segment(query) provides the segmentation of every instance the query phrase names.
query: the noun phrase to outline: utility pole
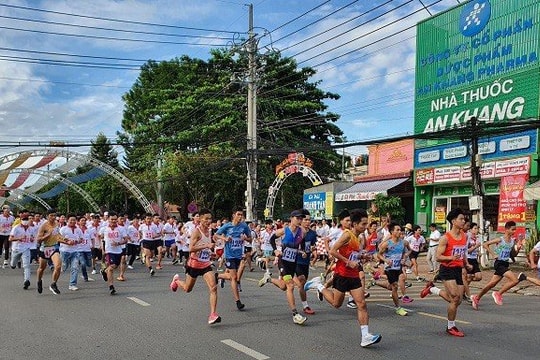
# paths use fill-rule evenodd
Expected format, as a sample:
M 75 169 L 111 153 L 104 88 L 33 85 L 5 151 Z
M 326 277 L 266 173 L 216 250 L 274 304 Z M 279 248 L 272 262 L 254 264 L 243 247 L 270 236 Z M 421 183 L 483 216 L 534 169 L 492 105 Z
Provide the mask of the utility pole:
M 246 155 L 247 169 L 246 200 L 246 220 L 251 221 L 256 220 L 257 216 L 256 205 L 257 185 L 257 115 L 256 94 L 257 90 L 256 79 L 256 60 L 257 46 L 253 26 L 253 4 L 249 4 L 249 28 L 248 35 L 249 35 L 247 47 L 248 55 L 248 86 L 247 109 L 247 157 Z
M 484 232 L 483 201 L 484 194 L 481 177 L 481 161 L 478 146 L 479 137 L 478 124 L 478 120 L 476 117 L 472 117 L 469 122 L 470 126 L 471 150 L 471 169 L 472 189 L 473 199 L 476 204 L 475 209 L 477 208 L 477 210 L 472 210 L 472 221 L 478 224 L 480 233 L 480 237 L 484 242 Z M 482 267 L 486 267 L 488 261 L 485 249 L 481 246 L 480 251 L 481 255 L 480 259 Z

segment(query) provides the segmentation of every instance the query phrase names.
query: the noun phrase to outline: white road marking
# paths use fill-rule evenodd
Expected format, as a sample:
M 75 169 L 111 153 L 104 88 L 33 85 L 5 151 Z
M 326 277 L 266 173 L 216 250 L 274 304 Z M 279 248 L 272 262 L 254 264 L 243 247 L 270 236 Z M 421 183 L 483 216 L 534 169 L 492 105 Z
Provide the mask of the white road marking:
M 127 297 L 127 299 L 131 300 L 138 304 L 142 306 L 148 306 L 152 305 L 135 297 Z
M 226 339 L 221 341 L 223 343 L 253 358 L 258 360 L 262 360 L 269 359 L 269 357 L 254 350 L 234 341 L 230 339 Z

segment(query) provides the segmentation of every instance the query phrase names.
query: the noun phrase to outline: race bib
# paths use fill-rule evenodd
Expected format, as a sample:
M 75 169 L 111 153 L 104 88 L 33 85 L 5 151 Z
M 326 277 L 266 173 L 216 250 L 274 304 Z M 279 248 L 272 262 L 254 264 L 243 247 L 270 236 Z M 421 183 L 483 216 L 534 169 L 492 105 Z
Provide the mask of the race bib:
M 289 262 L 294 262 L 296 261 L 297 253 L 297 249 L 289 248 L 285 248 L 282 255 L 282 259 Z
M 198 261 L 203 262 L 205 262 L 210 261 L 211 255 L 211 251 L 208 249 L 204 249 L 200 251 L 198 255 Z
M 465 255 L 467 250 L 466 246 L 460 246 L 458 247 L 454 247 L 452 250 L 452 256 L 457 256 L 460 258 L 464 258 L 464 254 Z
M 43 248 L 43 252 L 45 256 L 45 258 L 49 258 L 53 255 L 56 250 L 56 247 L 54 246 L 50 247 L 45 247 Z
M 354 251 L 350 253 L 348 260 L 351 261 L 355 261 L 355 262 L 359 261 L 359 259 L 360 253 L 355 251 Z

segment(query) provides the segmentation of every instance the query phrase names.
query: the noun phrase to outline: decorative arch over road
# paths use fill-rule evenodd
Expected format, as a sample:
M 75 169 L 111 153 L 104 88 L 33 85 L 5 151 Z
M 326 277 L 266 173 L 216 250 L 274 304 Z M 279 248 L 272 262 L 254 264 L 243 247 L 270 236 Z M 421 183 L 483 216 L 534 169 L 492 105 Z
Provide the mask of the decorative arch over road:
M 36 165 L 31 168 L 41 167 L 51 162 L 57 157 L 62 157 L 71 160 L 75 160 L 81 164 L 90 164 L 101 169 L 106 173 L 111 176 L 127 189 L 137 200 L 147 212 L 153 213 L 154 211 L 150 203 L 142 192 L 126 177 L 118 171 L 109 165 L 104 163 L 99 160 L 87 155 L 63 149 L 36 149 L 32 150 L 27 150 L 10 154 L 0 158 L 0 164 L 8 163 L 13 161 L 13 163 L 1 171 L 8 170 L 12 172 L 25 161 L 31 157 L 43 157 Z M 58 168 L 51 171 L 58 171 Z
M 272 184 L 268 190 L 268 195 L 264 212 L 265 218 L 272 220 L 276 196 L 279 190 L 286 179 L 290 176 L 297 173 L 301 173 L 303 176 L 308 178 L 314 186 L 322 184 L 322 181 L 319 175 L 312 169 L 313 163 L 310 159 L 304 157 L 303 153 L 292 153 L 288 155 L 289 156 L 276 167 L 276 177 Z
M 11 173 L 18 173 L 23 174 L 25 173 L 42 175 L 61 182 L 74 189 L 77 193 L 81 195 L 86 202 L 90 205 L 94 212 L 99 212 L 100 210 L 99 206 L 87 192 L 76 184 L 68 179 L 63 177 L 58 174 L 52 174 L 51 172 L 38 169 L 18 169 L 5 170 L 1 170 L 0 173 L 3 172 L 8 171 Z

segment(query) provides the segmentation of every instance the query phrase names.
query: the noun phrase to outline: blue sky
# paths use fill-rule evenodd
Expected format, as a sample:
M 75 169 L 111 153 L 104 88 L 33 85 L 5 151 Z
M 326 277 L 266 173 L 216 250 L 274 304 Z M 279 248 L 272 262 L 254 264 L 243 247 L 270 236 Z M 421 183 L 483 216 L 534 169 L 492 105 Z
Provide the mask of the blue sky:
M 240 0 L 173 0 L 11 1 L 0 1 L 0 123 L 4 130 L 0 134 L 0 141 L 41 141 L 90 142 L 100 131 L 113 140 L 120 127 L 123 108 L 121 97 L 132 85 L 138 75 L 137 69 L 146 59 L 164 60 L 183 55 L 206 59 L 212 46 L 225 44 L 236 35 L 244 36 L 248 26 L 248 7 Z M 344 130 L 347 141 L 358 141 L 412 133 L 414 102 L 415 29 L 410 27 L 433 14 L 458 5 L 458 0 L 359 0 L 258 0 L 253 2 L 255 31 L 261 36 L 267 29 L 272 34 L 261 38 L 259 44 L 263 52 L 265 46 L 280 50 L 286 56 L 294 56 L 300 66 L 313 66 L 319 71 L 314 80 L 322 80 L 321 88 L 342 95 L 340 100 L 328 102 L 329 110 L 342 115 L 337 125 Z M 78 67 L 53 65 L 51 62 L 79 62 Z M 351 147 L 346 153 L 356 156 L 363 150 Z M 0 150 L 4 153 L 24 150 L 6 147 Z

